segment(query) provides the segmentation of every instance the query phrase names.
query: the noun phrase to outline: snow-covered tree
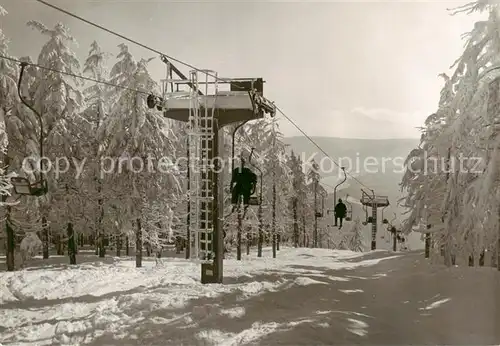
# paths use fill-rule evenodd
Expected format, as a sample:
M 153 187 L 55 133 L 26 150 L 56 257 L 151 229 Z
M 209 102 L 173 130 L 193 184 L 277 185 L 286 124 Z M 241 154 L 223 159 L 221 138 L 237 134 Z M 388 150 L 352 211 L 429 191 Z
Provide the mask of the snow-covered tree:
M 8 136 L 6 123 L 8 119 L 12 114 L 12 110 L 18 102 L 16 78 L 17 76 L 17 68 L 12 61 L 5 59 L 0 59 L 0 154 L 2 157 L 0 160 L 0 194 L 2 197 L 0 204 L 0 208 L 8 204 L 7 199 L 11 194 L 12 186 L 10 179 L 12 176 L 12 172 L 8 172 L 9 160 L 7 155 L 8 145 Z M 0 55 L 9 57 L 8 46 L 8 41 L 0 26 Z M 0 17 L 6 15 L 7 11 L 0 6 Z
M 81 83 L 79 79 L 57 72 L 45 69 L 37 69 L 33 83 L 29 87 L 29 95 L 23 96 L 32 103 L 32 107 L 43 117 L 43 144 L 44 156 L 49 158 L 51 162 L 56 162 L 56 158 L 73 156 L 77 147 L 71 131 L 74 125 L 78 110 L 82 103 L 82 95 L 79 89 Z M 48 41 L 44 44 L 37 60 L 38 65 L 71 74 L 78 74 L 80 67 L 78 59 L 69 44 L 77 42 L 69 32 L 68 28 L 61 23 L 56 24 L 54 28 L 50 29 L 40 22 L 30 21 L 27 25 L 48 37 Z M 53 198 L 52 194 L 59 189 L 65 190 L 61 194 L 65 193 L 67 184 L 58 184 L 54 168 L 48 172 L 46 177 L 48 181 L 49 192 L 46 196 L 39 198 L 42 216 L 42 225 L 43 229 L 42 240 L 44 244 L 43 258 L 49 258 L 49 227 L 47 223 L 49 219 L 50 207 Z
M 276 194 L 275 224 L 277 229 L 277 232 L 284 241 L 293 240 L 293 224 L 291 228 L 290 226 L 293 221 L 293 214 L 289 208 L 279 207 L 288 205 L 292 192 L 292 185 L 293 181 L 291 171 L 288 165 L 288 158 L 286 154 L 286 146 L 283 140 L 283 136 L 278 127 L 277 120 L 273 118 L 272 122 L 273 130 L 271 133 L 271 143 L 269 152 L 266 156 L 268 159 L 266 164 L 264 176 L 266 181 L 270 180 L 270 184 L 275 186 Z M 267 194 L 267 200 L 272 201 L 273 188 L 265 190 L 272 192 Z M 272 214 L 268 216 L 272 218 Z
M 105 155 L 117 160 L 118 164 L 113 172 L 105 177 L 107 185 L 113 187 L 122 212 L 128 220 L 134 222 L 136 229 L 137 266 L 141 266 L 142 261 L 141 257 L 143 241 L 149 242 L 157 237 L 154 233 L 158 232 L 158 223 L 171 224 L 170 203 L 174 202 L 182 188 L 177 180 L 176 169 L 169 163 L 174 161 L 173 143 L 176 139 L 172 136 L 163 117 L 155 111 L 148 108 L 143 94 L 138 94 L 135 90 L 155 90 L 156 84 L 147 72 L 147 63 L 151 60 L 141 60 L 136 64 L 124 45 L 121 45 L 121 53 L 117 56 L 121 60 L 114 65 L 111 71 L 111 79 L 128 89 L 118 90 L 119 96 L 114 97 L 115 103 L 111 106 L 110 115 L 104 119 L 99 134 L 100 141 L 105 144 L 103 148 Z M 154 201 L 158 204 L 151 210 L 150 205 Z M 127 74 L 130 78 L 122 78 L 122 76 Z M 125 66 L 130 70 L 121 70 Z M 148 164 L 153 160 L 153 166 Z M 162 229 L 168 234 L 169 230 Z
M 364 246 L 362 236 L 362 231 L 363 227 L 359 218 L 356 218 L 350 225 L 349 229 L 345 235 L 345 241 L 347 248 L 352 251 L 359 252 L 363 252 Z
M 300 239 L 302 238 L 302 246 L 306 246 L 308 237 L 306 230 L 306 214 L 309 208 L 307 197 L 308 192 L 306 182 L 306 176 L 303 170 L 303 164 L 299 156 L 296 156 L 292 150 L 288 160 L 288 165 L 292 178 L 292 192 L 290 198 L 290 208 L 292 212 L 293 224 L 293 232 L 294 246 L 298 247 L 300 243 Z
M 86 202 L 85 209 L 92 217 L 89 224 L 92 225 L 92 237 L 97 240 L 96 252 L 103 258 L 105 255 L 103 224 L 104 214 L 104 198 L 106 194 L 104 193 L 100 170 L 103 157 L 103 153 L 98 132 L 101 128 L 101 125 L 108 112 L 109 104 L 107 94 L 107 90 L 104 84 L 97 82 L 93 82 L 83 90 L 86 103 L 86 107 L 82 114 L 84 121 L 82 128 L 86 134 L 86 140 L 81 143 L 86 154 L 85 159 L 86 175 L 83 177 L 84 183 L 89 189 L 95 191 L 86 198 Z M 105 81 L 107 78 L 105 64 L 110 54 L 102 51 L 96 41 L 93 41 L 90 48 L 89 53 L 84 64 L 83 71 L 84 75 L 98 81 Z M 116 222 L 111 222 L 113 228 Z
M 472 31 L 467 34 L 464 52 L 454 65 L 455 71 L 451 77 L 444 76 L 446 83 L 443 88 L 437 112 L 428 118 L 423 128 L 421 147 L 409 154 L 415 160 L 411 165 L 419 166 L 416 173 L 407 173 L 403 179 L 403 186 L 408 194 L 405 203 L 410 209 L 410 215 L 403 230 L 408 233 L 412 227 L 418 227 L 432 234 L 434 244 L 443 250 L 445 264 L 451 265 L 455 258 L 469 258 L 471 263 L 487 249 L 496 249 L 495 243 L 498 236 L 498 211 L 500 204 L 497 179 L 498 155 L 497 151 L 500 144 L 499 128 L 498 85 L 500 58 L 500 45 L 498 4 L 482 1 L 477 1 L 456 9 L 455 13 L 480 11 L 488 14 L 487 20 L 476 22 Z M 432 159 L 438 159 L 440 162 L 436 171 L 426 174 L 424 164 Z M 431 224 L 430 230 L 418 225 Z
M 313 159 L 310 163 L 310 167 L 307 172 L 308 192 L 308 200 L 310 201 L 310 205 L 312 205 L 312 212 L 310 212 L 313 220 L 314 220 L 312 236 L 313 240 L 313 247 L 317 247 L 319 238 L 318 221 L 316 214 L 319 210 L 318 207 L 320 207 L 319 200 L 320 195 L 321 197 L 320 184 L 319 184 L 321 177 L 318 163 Z
M 21 105 L 17 95 L 17 88 L 18 68 L 12 60 L 0 59 L 0 175 L 0 194 L 2 195 L 0 212 L 5 223 L 5 230 L 7 254 L 7 270 L 11 271 L 15 270 L 14 256 L 15 246 L 15 234 L 21 235 L 24 230 L 18 228 L 27 221 L 23 213 L 15 213 L 23 208 L 18 204 L 12 207 L 13 201 L 8 198 L 12 193 L 12 186 L 9 179 L 14 175 L 27 175 L 20 171 L 23 158 L 32 154 L 32 150 L 37 151 L 37 147 L 34 142 L 33 127 L 38 125 L 36 118 Z M 0 54 L 10 58 L 8 46 L 9 41 L 0 27 Z M 0 6 L 0 17 L 8 13 Z M 28 178 L 34 178 L 28 174 Z

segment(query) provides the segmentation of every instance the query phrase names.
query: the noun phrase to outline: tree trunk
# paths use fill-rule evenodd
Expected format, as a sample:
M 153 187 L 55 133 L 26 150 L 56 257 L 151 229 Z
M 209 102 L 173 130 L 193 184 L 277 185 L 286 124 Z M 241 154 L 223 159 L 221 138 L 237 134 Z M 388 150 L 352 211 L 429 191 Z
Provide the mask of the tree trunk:
M 306 233 L 306 227 L 305 216 L 303 213 L 302 217 L 302 221 L 303 235 L 303 247 L 307 247 L 308 243 Z
M 317 191 L 318 181 L 315 180 L 314 183 L 315 184 L 314 189 L 314 221 L 313 240 L 313 248 L 317 248 L 318 246 L 318 226 L 317 207 Z
M 258 214 L 259 223 L 258 228 L 258 240 L 257 247 L 258 251 L 257 255 L 258 257 L 262 257 L 262 251 L 264 239 L 264 231 L 263 226 L 264 228 L 262 217 L 262 205 L 259 205 Z
M 241 260 L 242 254 L 241 250 L 243 249 L 241 248 L 242 242 L 242 219 L 241 208 L 238 208 L 238 213 L 237 218 L 238 216 L 237 233 L 237 260 Z
M 121 257 L 122 243 L 122 237 L 121 235 L 117 235 L 116 238 L 116 255 L 117 257 Z
M 100 238 L 99 234 L 99 230 L 97 229 L 95 232 L 94 238 L 95 254 L 97 257 L 99 254 L 99 248 L 100 248 L 99 244 Z
M 76 246 L 75 233 L 73 228 L 73 224 L 69 221 L 67 225 L 67 229 L 68 245 L 67 243 L 68 249 L 68 253 L 70 264 L 71 265 L 76 265 Z
M 55 238 L 55 242 L 56 252 L 58 256 L 63 256 L 64 254 L 64 248 L 62 240 L 62 238 L 61 234 L 58 234 Z
M 246 235 L 246 252 L 247 256 L 250 255 L 250 251 L 252 239 L 251 233 L 249 232 L 247 232 Z
M 497 245 L 495 249 L 496 257 L 496 265 L 499 272 L 500 270 L 500 225 L 498 226 Z M 498 212 L 499 218 L 500 216 L 500 208 L 499 206 Z
M 298 215 L 297 208 L 298 204 L 298 200 L 295 196 L 293 199 L 293 225 L 294 243 L 294 247 L 297 248 L 299 247 L 299 232 Z
M 49 229 L 46 217 L 42 215 L 42 235 L 43 241 L 42 239 L 43 245 L 43 259 L 48 259 L 49 257 L 49 250 L 50 246 L 49 235 Z
M 176 236 L 175 238 L 175 242 L 176 254 L 180 254 L 182 250 L 182 238 L 180 236 Z
M 191 222 L 190 218 L 191 214 L 191 202 L 188 197 L 187 205 L 186 228 L 186 242 L 185 259 L 191 258 L 191 233 L 190 226 Z M 186 175 L 187 183 L 187 190 L 190 194 L 190 176 L 191 172 L 190 155 L 190 149 L 189 136 L 187 136 L 186 143 L 187 170 L 187 177 Z
M 500 78 L 497 77 L 489 83 L 488 97 L 487 110 L 486 110 L 488 118 L 497 118 L 498 114 L 500 110 Z M 499 272 L 500 270 L 500 223 L 497 227 L 497 241 L 496 248 L 494 252 L 496 255 L 496 259 L 495 261 Z M 497 213 L 497 217 L 500 217 L 500 206 L 498 206 Z M 495 136 L 498 136 L 498 133 L 494 133 Z M 494 262 L 492 257 L 492 264 Z
M 443 237 L 442 239 L 443 243 L 442 248 L 442 254 L 444 257 L 444 265 L 448 267 L 449 267 L 453 265 L 453 255 L 451 250 L 451 246 L 449 243 L 449 242 L 446 237 Z
M 98 244 L 98 248 L 99 258 L 105 258 L 106 252 L 106 248 L 105 244 L 104 233 L 102 229 L 100 231 Z
M 473 254 L 471 254 L 470 256 L 469 254 L 468 261 L 468 266 L 473 267 L 474 267 L 475 258 Z
M 16 244 L 15 233 L 13 229 L 10 224 L 11 210 L 11 206 L 5 206 L 6 214 L 5 228 L 6 234 L 6 257 L 7 271 L 15 271 L 15 252 Z M 6 202 L 7 196 L 2 196 L 2 201 Z
M 98 209 L 99 207 L 97 224 L 98 246 L 98 254 L 100 258 L 104 258 L 105 257 L 106 247 L 104 241 L 104 232 L 102 223 L 103 221 L 104 215 L 103 200 L 101 197 L 102 187 L 102 183 L 99 179 L 98 184 L 97 191 L 99 196 L 98 203 Z
M 80 234 L 77 232 L 74 233 L 75 241 L 75 254 L 78 254 L 80 246 Z
M 273 169 L 273 177 L 272 198 L 272 248 L 273 258 L 276 258 L 276 254 L 277 248 L 276 249 L 277 244 L 276 239 L 276 190 L 275 175 L 276 169 Z
M 142 267 L 142 245 L 143 247 L 142 238 L 142 230 L 141 221 L 138 217 L 137 221 L 136 236 L 136 266 L 137 268 Z
M 268 224 L 267 226 L 267 230 L 265 232 L 263 237 L 266 244 L 266 246 L 272 246 L 272 224 Z
M 6 259 L 7 271 L 15 271 L 15 254 L 16 242 L 14 229 L 11 227 L 10 220 L 12 210 L 10 206 L 5 206 L 5 216 L 6 222 L 5 220 L 6 243 Z M 8 167 L 10 164 L 10 158 L 6 153 L 4 156 L 4 164 Z M 7 201 L 8 196 L 4 195 L 1 198 L 4 203 Z
M 126 256 L 129 256 L 130 254 L 130 250 L 129 237 L 127 236 L 125 237 L 125 241 L 126 249 L 125 247 L 126 252 Z
M 425 258 L 429 258 L 430 256 L 430 251 L 431 239 L 431 235 L 430 233 L 426 233 L 425 236 Z
M 277 243 L 276 250 L 279 251 L 280 251 L 281 235 L 279 232 L 277 235 Z
M 445 234 L 443 238 L 444 263 L 448 267 L 453 266 L 455 261 L 451 242 L 450 235 L 451 231 L 449 225 L 450 227 L 450 221 L 448 221 L 450 217 L 445 218 L 445 215 L 449 212 L 445 211 L 445 213 L 441 219 L 444 224 L 446 218 L 447 219 L 446 224 Z M 447 154 L 447 159 L 445 167 L 446 167 L 446 173 L 445 184 L 448 185 L 450 173 L 451 148 L 452 147 L 448 147 Z

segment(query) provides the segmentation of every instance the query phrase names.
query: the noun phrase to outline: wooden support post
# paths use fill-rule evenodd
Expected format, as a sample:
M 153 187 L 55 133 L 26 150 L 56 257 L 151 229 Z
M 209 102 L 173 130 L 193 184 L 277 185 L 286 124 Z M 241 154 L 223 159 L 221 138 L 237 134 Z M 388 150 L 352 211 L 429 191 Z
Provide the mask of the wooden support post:
M 431 238 L 431 234 L 429 233 L 425 233 L 425 258 L 429 258 L 430 256 L 430 252 Z
M 372 233 L 371 246 L 371 250 L 376 250 L 376 246 L 377 226 L 377 206 L 374 201 L 374 203 L 372 205 Z
M 317 207 L 317 194 L 318 182 L 315 178 L 314 185 L 314 221 L 313 240 L 313 248 L 317 248 L 318 244 L 318 226 Z

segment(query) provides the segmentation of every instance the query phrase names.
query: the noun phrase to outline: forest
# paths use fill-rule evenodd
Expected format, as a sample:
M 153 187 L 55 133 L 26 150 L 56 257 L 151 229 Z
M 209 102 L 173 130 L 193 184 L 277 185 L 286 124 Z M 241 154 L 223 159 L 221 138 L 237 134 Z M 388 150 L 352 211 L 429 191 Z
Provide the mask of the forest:
M 487 258 L 493 267 L 499 267 L 500 227 L 500 194 L 499 185 L 500 131 L 499 95 L 500 71 L 499 66 L 500 39 L 498 27 L 499 16 L 498 5 L 480 1 L 456 8 L 453 14 L 481 11 L 488 14 L 487 20 L 476 22 L 472 31 L 464 34 L 465 46 L 463 54 L 453 64 L 454 71 L 452 75 L 440 74 L 445 81 L 436 112 L 430 115 L 423 125 L 420 146 L 411 151 L 407 159 L 407 169 L 401 184 L 406 196 L 402 202 L 408 209 L 408 216 L 404 224 L 405 233 L 415 230 L 426 234 L 427 247 L 432 247 L 435 258 L 449 266 L 454 265 L 460 258 L 472 266 L 482 265 Z
M 0 99 L 2 122 L 2 215 L 8 271 L 16 270 L 15 251 L 24 238 L 42 242 L 43 258 L 49 258 L 52 247 L 59 256 L 68 252 L 71 264 L 76 264 L 75 254 L 81 246 L 93 246 L 97 255 L 104 258 L 107 248 L 113 248 L 117 256 L 134 252 L 138 256 L 156 254 L 158 249 L 174 243 L 179 251 L 185 248 L 188 192 L 186 182 L 186 124 L 164 118 L 161 112 L 147 106 L 147 95 L 154 91 L 160 92 L 161 86 L 149 75 L 148 64 L 151 60 L 132 57 L 126 44 L 120 44 L 115 52 L 105 51 L 94 41 L 89 48 L 87 57 L 82 62 L 71 49 L 77 41 L 63 23 L 48 29 L 42 22 L 30 21 L 27 25 L 40 33 L 40 38 L 45 40 L 38 57 L 14 57 L 9 54 L 8 39 L 0 30 L 0 78 L 1 82 Z M 268 118 L 251 122 L 239 129 L 235 136 L 235 152 L 238 157 L 248 158 L 253 147 L 252 165 L 263 173 L 257 184 L 262 184 L 262 223 L 260 227 L 256 208 L 250 208 L 243 227 L 244 239 L 248 246 L 271 241 L 303 246 L 345 247 L 352 243 L 353 248 L 359 247 L 359 234 L 350 232 L 330 241 L 323 226 L 318 226 L 314 216 L 323 207 L 321 201 L 327 192 L 320 182 L 320 172 L 313 161 L 305 171 L 299 156 L 287 150 L 276 119 Z M 46 179 L 48 194 L 38 197 L 16 195 L 10 180 L 14 176 L 26 177 L 32 184 Z M 237 240 L 234 214 L 223 221 L 227 244 L 234 244 Z M 222 157 L 230 158 L 233 127 L 225 129 Z M 20 86 L 20 93 L 42 117 L 38 120 L 36 114 L 20 100 L 18 93 L 20 62 L 27 63 Z M 229 187 L 231 167 L 228 163 L 222 173 L 225 186 Z M 230 215 L 231 204 L 227 193 L 225 214 Z M 276 198 L 272 204 L 274 185 Z

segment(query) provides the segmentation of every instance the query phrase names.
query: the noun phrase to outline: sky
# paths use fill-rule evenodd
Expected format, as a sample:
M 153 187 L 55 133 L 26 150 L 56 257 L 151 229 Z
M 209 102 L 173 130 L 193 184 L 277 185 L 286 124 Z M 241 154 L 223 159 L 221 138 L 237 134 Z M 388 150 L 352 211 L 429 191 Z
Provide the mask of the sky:
M 263 77 L 265 81 L 264 96 L 275 102 L 307 135 L 349 138 L 419 138 L 418 128 L 429 114 L 435 111 L 443 83 L 438 74 L 450 71 L 450 67 L 463 51 L 462 34 L 471 30 L 475 22 L 484 16 L 460 14 L 452 17 L 447 10 L 468 2 L 435 1 L 431 2 L 368 1 L 344 2 L 200 1 L 58 0 L 45 0 L 71 12 L 199 68 L 215 70 L 221 78 Z M 96 40 L 104 50 L 116 55 L 123 40 L 33 0 L 0 0 L 0 5 L 10 13 L 0 20 L 0 26 L 10 41 L 11 55 L 36 57 L 46 40 L 40 33 L 27 27 L 27 21 L 36 20 L 51 28 L 60 21 L 69 27 L 78 44 L 74 49 L 83 63 L 92 41 Z M 150 66 L 151 75 L 158 81 L 165 76 L 165 67 L 154 53 L 128 42 L 130 50 L 136 59 L 155 57 Z M 280 129 L 287 136 L 301 135 L 293 125 L 281 117 Z M 176 64 L 186 76 L 191 68 Z M 116 60 L 112 56 L 109 65 Z

